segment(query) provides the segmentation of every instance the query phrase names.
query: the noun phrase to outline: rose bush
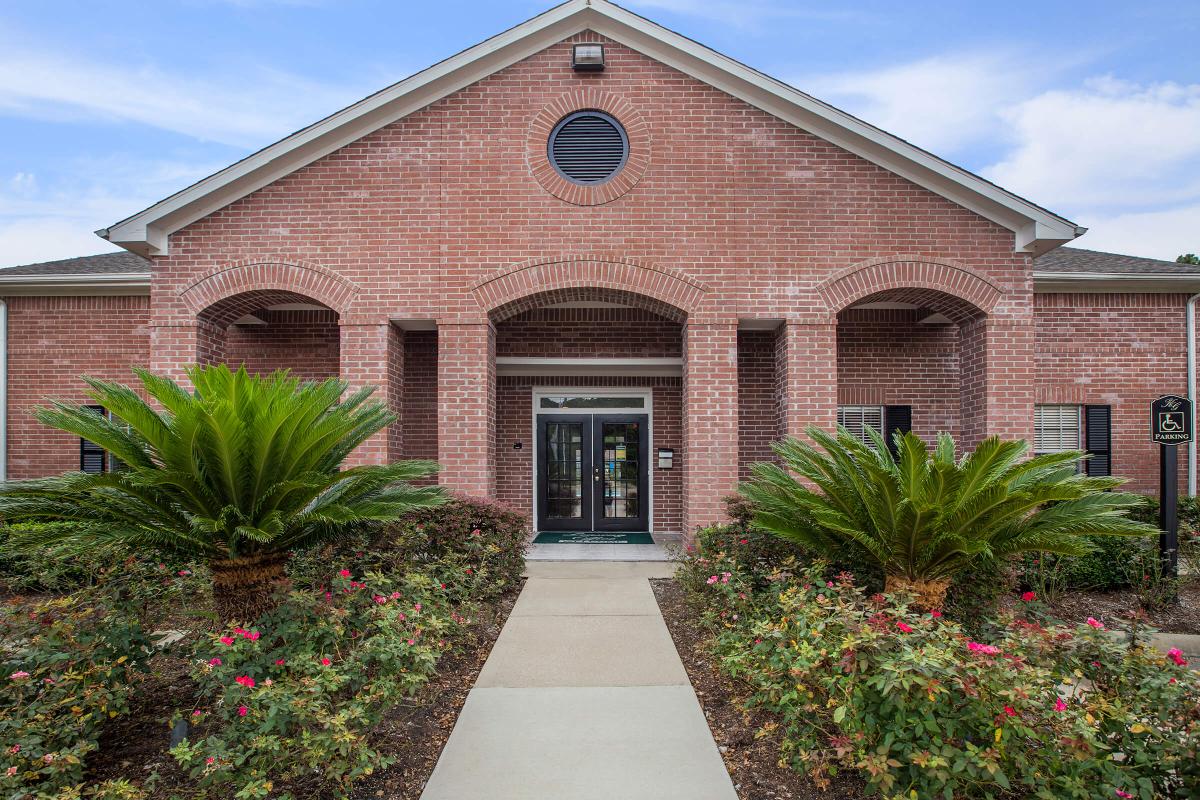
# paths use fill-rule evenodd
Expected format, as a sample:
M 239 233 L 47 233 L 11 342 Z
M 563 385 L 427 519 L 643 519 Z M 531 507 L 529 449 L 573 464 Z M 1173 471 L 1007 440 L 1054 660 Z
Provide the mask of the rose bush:
M 995 640 L 977 642 L 939 610 L 918 614 L 907 597 L 866 593 L 848 573 L 833 574 L 820 562 L 802 570 L 786 563 L 763 575 L 749 575 L 729 548 L 713 553 L 702 547 L 681 565 L 682 584 L 714 630 L 714 649 L 723 670 L 749 687 L 748 703 L 771 710 L 784 761 L 824 786 L 839 769 L 859 772 L 872 792 L 888 798 L 979 798 L 1013 796 L 1047 798 L 1188 797 L 1200 792 L 1200 687 L 1181 654 L 1165 655 L 1142 646 L 1140 638 L 1124 645 L 1097 621 L 1072 627 L 1035 620 L 1036 596 L 1016 604 L 1027 616 L 997 619 Z
M 96 749 L 102 723 L 127 712 L 135 674 L 150 654 L 148 640 L 132 612 L 110 608 L 81 594 L 29 604 L 15 601 L 7 605 L 0 616 L 0 773 L 0 796 L 11 798 L 52 795 L 56 790 L 71 791 L 83 780 L 85 757 Z
M 252 626 L 214 633 L 197 646 L 194 676 L 205 701 L 188 716 L 194 732 L 171 752 L 209 796 L 273 797 L 276 783 L 315 774 L 342 789 L 390 762 L 372 743 L 369 734 L 389 709 L 417 692 L 435 672 L 440 658 L 451 648 L 470 622 L 452 602 L 450 589 L 434 575 L 414 570 L 393 577 L 374 572 L 359 576 L 343 566 L 325 587 L 294 593 Z

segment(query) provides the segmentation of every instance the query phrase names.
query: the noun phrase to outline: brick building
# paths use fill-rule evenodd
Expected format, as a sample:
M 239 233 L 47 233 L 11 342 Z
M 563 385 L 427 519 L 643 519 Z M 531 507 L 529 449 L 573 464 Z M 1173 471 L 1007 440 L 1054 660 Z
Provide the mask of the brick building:
M 1183 265 L 1061 247 L 1084 231 L 1073 223 L 830 106 L 603 0 L 571 1 L 349 107 L 98 233 L 127 252 L 0 270 L 4 320 L 5 470 L 14 479 L 104 464 L 85 444 L 36 425 L 29 411 L 48 396 L 84 400 L 79 374 L 125 381 L 134 363 L 178 377 L 184 364 L 219 361 L 375 385 L 401 420 L 355 454 L 359 461 L 436 457 L 445 486 L 525 509 L 542 530 L 633 530 L 679 533 L 722 516 L 722 500 L 776 439 L 815 424 L 952 433 L 967 447 L 989 433 L 1035 440 L 1040 449 L 1084 447 L 1097 454 L 1090 469 L 1124 475 L 1142 492 L 1155 489 L 1155 455 L 1144 428 L 1151 397 L 1188 391 L 1188 300 L 1200 287 L 1200 272 Z

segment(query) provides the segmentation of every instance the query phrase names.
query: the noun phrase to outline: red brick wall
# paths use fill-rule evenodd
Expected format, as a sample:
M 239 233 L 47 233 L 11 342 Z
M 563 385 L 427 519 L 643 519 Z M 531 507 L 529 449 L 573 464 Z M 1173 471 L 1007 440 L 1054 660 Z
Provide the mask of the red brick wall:
M 777 392 L 776 355 L 777 331 L 755 331 L 738 332 L 738 456 L 739 480 L 746 480 L 750 475 L 751 465 L 758 462 L 775 460 L 770 444 L 782 438 Z
M 673 449 L 676 455 L 674 468 L 668 470 L 658 469 L 655 461 L 651 462 L 651 476 L 653 483 L 653 528 L 659 533 L 679 533 L 683 531 L 681 386 L 679 378 L 603 376 L 542 377 L 504 376 L 499 379 L 497 397 L 497 498 L 524 514 L 531 515 L 533 499 L 533 462 L 536 446 L 533 436 L 533 417 L 532 394 L 534 387 L 651 388 L 653 413 L 650 447 L 651 455 L 660 447 Z M 516 442 L 522 443 L 521 449 L 513 449 Z
M 8 476 L 14 479 L 39 477 L 79 468 L 79 438 L 44 427 L 31 416 L 34 408 L 53 398 L 83 404 L 91 402 L 85 395 L 86 386 L 78 379 L 81 374 L 129 385 L 135 380 L 130 367 L 147 364 L 149 345 L 149 298 L 142 296 L 106 297 L 8 297 Z
M 928 312 L 897 309 L 851 309 L 839 315 L 837 350 L 838 354 L 837 380 L 839 405 L 912 405 L 914 432 L 931 441 L 938 432 L 949 432 L 957 438 L 960 434 L 960 367 L 958 326 L 951 324 L 918 324 Z
M 334 311 L 260 311 L 254 314 L 268 324 L 262 325 L 232 325 L 225 332 L 224 360 L 232 366 L 245 364 L 247 370 L 256 373 L 267 373 L 279 369 L 289 369 L 294 376 L 307 380 L 321 380 L 339 375 L 339 329 Z
M 546 308 L 526 312 L 510 318 L 497 326 L 497 357 L 620 358 L 680 358 L 682 348 L 682 328 L 679 324 L 639 309 L 625 308 Z
M 1112 405 L 1112 474 L 1130 479 L 1126 487 L 1134 491 L 1158 494 L 1158 447 L 1149 441 L 1149 405 L 1157 396 L 1170 393 L 1186 395 L 1185 294 L 1036 294 L 1036 346 L 1037 358 L 1036 399 L 1037 403 L 1102 404 Z M 1187 448 L 1180 448 L 1181 487 L 1186 485 Z
M 403 443 L 402 452 L 405 459 L 425 459 L 436 460 L 438 455 L 438 430 L 437 419 L 438 397 L 437 364 L 437 331 L 406 331 L 404 335 L 404 386 L 401 423 Z

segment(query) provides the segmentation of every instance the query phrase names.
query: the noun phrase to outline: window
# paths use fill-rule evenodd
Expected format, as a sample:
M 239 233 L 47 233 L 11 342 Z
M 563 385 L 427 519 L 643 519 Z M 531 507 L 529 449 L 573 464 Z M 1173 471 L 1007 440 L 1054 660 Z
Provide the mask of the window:
M 1036 405 L 1034 411 L 1034 450 L 1037 455 L 1081 449 L 1081 407 L 1077 405 Z
M 542 396 L 539 405 L 543 409 L 587 409 L 591 408 L 612 409 L 640 409 L 645 407 L 645 397 L 639 396 L 567 396 Z
M 80 471 L 95 474 L 110 471 L 110 466 L 107 452 L 98 445 L 86 439 L 80 438 Z M 83 407 L 102 416 L 107 416 L 106 408 L 99 406 L 89 405 Z
M 894 433 L 908 433 L 912 428 L 912 407 L 907 405 L 872 406 L 858 405 L 838 406 L 838 424 L 846 428 L 858 439 L 869 445 L 873 443 L 866 431 L 869 427 L 881 434 L 890 450 L 895 453 Z
M 548 157 L 555 170 L 569 182 L 584 185 L 602 184 L 613 178 L 625 166 L 629 151 L 627 135 L 621 125 L 610 115 L 597 111 L 578 111 L 562 119 L 551 132 L 548 144 Z
M 884 406 L 847 405 L 838 407 L 837 414 L 839 425 L 846 428 L 855 437 L 867 444 L 873 443 L 866 431 L 868 427 L 883 435 L 884 430 Z

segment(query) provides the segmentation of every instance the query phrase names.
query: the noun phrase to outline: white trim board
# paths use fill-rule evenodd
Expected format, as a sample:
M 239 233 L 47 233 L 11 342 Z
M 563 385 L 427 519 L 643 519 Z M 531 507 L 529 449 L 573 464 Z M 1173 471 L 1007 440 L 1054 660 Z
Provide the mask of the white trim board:
M 682 358 L 560 358 L 524 357 L 496 357 L 495 362 L 497 376 L 598 376 L 621 375 L 648 377 L 677 377 L 683 374 Z
M 167 254 L 170 234 L 370 133 L 575 34 L 589 30 L 634 49 L 862 157 L 1014 232 L 1014 250 L 1041 254 L 1084 233 L 1083 228 L 988 181 L 796 89 L 605 0 L 569 1 L 395 84 L 269 146 L 134 215 L 97 232 L 101 237 L 143 256 Z

